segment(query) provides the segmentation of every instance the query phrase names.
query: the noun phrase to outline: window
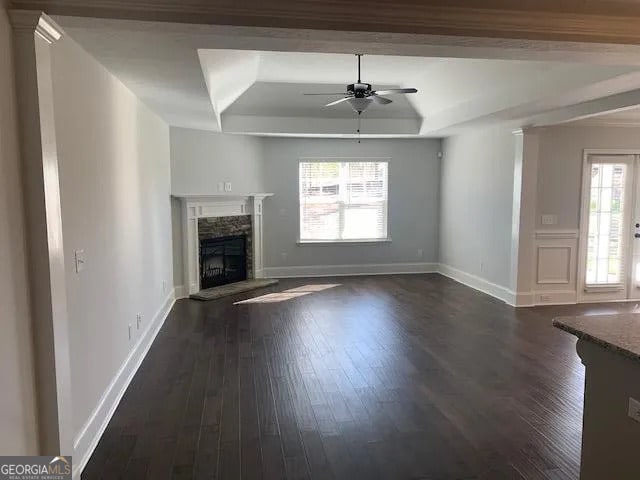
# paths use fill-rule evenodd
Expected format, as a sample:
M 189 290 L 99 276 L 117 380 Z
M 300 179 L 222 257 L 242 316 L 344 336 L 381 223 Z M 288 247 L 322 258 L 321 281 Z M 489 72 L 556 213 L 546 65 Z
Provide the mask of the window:
M 387 240 L 387 232 L 388 161 L 369 161 L 319 160 L 317 161 L 301 161 L 299 165 L 300 219 L 300 242 L 324 241 L 348 241 Z
M 624 236 L 623 225 L 625 204 L 624 193 L 627 171 L 627 165 L 620 163 L 591 163 L 590 195 L 588 207 L 589 213 L 586 270 L 586 285 L 614 285 L 623 283 L 624 266 L 623 241 Z

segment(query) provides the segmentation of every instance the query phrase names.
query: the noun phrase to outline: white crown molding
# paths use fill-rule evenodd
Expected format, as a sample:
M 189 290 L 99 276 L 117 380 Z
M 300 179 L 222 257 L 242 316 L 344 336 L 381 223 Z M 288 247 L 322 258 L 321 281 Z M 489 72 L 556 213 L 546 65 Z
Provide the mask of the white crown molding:
M 11 9 L 9 13 L 12 26 L 17 31 L 28 31 L 36 33 L 45 41 L 51 45 L 62 38 L 64 33 L 61 27 L 48 16 L 42 12 L 37 10 L 19 10 Z
M 636 120 L 608 120 L 604 118 L 598 120 L 580 120 L 569 123 L 563 124 L 561 125 L 563 126 L 576 128 L 581 127 L 604 127 L 627 128 L 640 128 L 640 117 Z
M 535 230 L 535 239 L 573 239 L 578 238 L 579 234 L 579 229 L 559 229 L 555 230 Z

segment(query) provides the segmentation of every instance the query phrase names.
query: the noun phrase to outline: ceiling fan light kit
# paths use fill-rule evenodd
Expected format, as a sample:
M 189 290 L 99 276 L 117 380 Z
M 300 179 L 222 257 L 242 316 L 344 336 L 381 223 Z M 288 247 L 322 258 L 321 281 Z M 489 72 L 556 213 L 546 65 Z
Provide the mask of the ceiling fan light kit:
M 369 97 L 352 97 L 347 99 L 348 102 L 354 110 L 359 113 L 363 112 L 373 101 L 373 99 Z
M 372 90 L 372 85 L 361 81 L 361 60 L 362 54 L 357 54 L 358 64 L 358 79 L 356 83 L 347 85 L 345 93 L 305 93 L 305 95 L 341 95 L 344 97 L 324 105 L 330 107 L 344 102 L 348 102 L 356 113 L 359 115 L 369 107 L 374 102 L 380 105 L 386 105 L 392 103 L 392 101 L 382 95 L 417 93 L 417 89 L 411 88 L 390 89 L 377 91 Z

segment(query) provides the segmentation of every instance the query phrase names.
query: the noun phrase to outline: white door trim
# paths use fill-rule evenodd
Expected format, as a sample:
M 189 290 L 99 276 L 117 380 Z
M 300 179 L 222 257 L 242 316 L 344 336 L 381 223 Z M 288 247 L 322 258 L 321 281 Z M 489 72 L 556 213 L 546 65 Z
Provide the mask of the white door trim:
M 624 298 L 615 300 L 594 298 L 593 294 L 585 296 L 585 283 L 586 259 L 587 237 L 589 217 L 587 208 L 588 200 L 587 193 L 589 178 L 587 174 L 589 170 L 589 156 L 633 156 L 630 191 L 632 200 L 628 202 L 629 208 L 625 215 L 626 228 L 633 215 L 637 185 L 636 178 L 638 174 L 637 165 L 640 154 L 640 149 L 583 149 L 582 178 L 580 196 L 580 220 L 578 254 L 577 303 L 599 301 L 623 301 L 628 299 L 630 271 L 629 267 L 632 244 L 630 240 L 631 230 L 625 230 L 625 245 L 624 245 L 626 261 L 625 281 Z

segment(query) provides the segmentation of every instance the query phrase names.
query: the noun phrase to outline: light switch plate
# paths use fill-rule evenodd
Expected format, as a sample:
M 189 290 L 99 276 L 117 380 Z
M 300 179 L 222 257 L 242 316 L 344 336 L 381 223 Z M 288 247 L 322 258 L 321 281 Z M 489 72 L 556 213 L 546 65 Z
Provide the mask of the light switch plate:
M 231 182 L 225 182 L 224 187 L 225 192 L 231 192 L 232 188 L 232 186 Z
M 76 273 L 79 273 L 84 270 L 86 262 L 85 254 L 84 250 L 76 250 L 75 253 L 75 263 Z

